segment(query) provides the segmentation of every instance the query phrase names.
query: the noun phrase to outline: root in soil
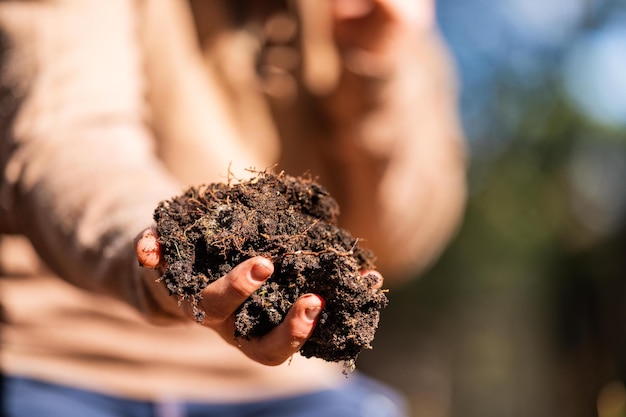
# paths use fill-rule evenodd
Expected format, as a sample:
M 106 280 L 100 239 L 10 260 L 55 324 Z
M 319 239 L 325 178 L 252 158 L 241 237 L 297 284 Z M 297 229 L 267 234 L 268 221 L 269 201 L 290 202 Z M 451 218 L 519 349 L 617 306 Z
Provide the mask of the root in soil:
M 299 352 L 306 357 L 318 357 L 328 361 L 343 362 L 346 369 L 352 369 L 359 352 L 370 348 L 378 325 L 380 310 L 387 305 L 386 291 L 376 288 L 377 276 L 361 272 L 374 269 L 373 253 L 359 245 L 359 241 L 337 225 L 339 206 L 325 189 L 310 178 L 260 172 L 252 180 L 235 183 L 217 183 L 188 189 L 184 194 L 160 203 L 154 213 L 160 243 L 166 266 L 162 279 L 172 295 L 190 302 L 197 320 L 202 321 L 205 313 L 199 308 L 200 293 L 207 285 L 223 276 L 244 260 L 259 255 L 269 258 L 274 264 L 274 273 L 236 312 L 235 338 L 249 339 L 262 336 L 280 324 L 297 298 L 306 293 L 313 293 L 323 297 L 325 304 L 312 335 Z

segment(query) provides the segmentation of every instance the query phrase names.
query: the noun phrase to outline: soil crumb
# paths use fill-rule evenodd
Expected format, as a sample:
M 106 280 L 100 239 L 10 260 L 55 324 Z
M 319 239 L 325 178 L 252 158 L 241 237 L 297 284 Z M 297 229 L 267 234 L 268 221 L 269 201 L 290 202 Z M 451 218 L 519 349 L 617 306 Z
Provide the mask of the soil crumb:
M 153 213 L 166 266 L 162 278 L 171 294 L 190 302 L 198 321 L 202 321 L 205 315 L 198 306 L 202 289 L 227 273 L 242 261 L 258 255 L 271 259 L 276 269 L 269 280 L 236 311 L 235 338 L 249 339 L 262 336 L 280 324 L 297 298 L 306 293 L 318 294 L 326 301 L 313 334 L 299 352 L 306 357 L 318 357 L 328 361 L 343 362 L 346 369 L 353 369 L 356 358 L 363 349 L 370 349 L 379 320 L 380 310 L 388 304 L 385 290 L 378 289 L 376 275 L 361 272 L 374 269 L 374 254 L 359 245 L 359 240 L 337 225 L 339 210 L 338 204 L 323 187 L 310 178 L 258 172 L 252 180 L 233 183 L 217 183 L 189 188 L 184 194 L 160 203 Z

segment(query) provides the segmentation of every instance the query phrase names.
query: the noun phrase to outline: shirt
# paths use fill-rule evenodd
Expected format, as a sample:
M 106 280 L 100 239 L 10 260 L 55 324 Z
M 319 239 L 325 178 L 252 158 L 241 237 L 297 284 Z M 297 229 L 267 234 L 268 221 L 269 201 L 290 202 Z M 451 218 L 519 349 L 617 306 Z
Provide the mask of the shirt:
M 462 212 L 464 194 L 462 137 L 454 109 L 454 88 L 445 51 L 433 32 L 417 43 L 416 54 L 399 73 L 368 73 L 335 48 L 325 11 L 303 0 L 294 9 L 274 8 L 245 10 L 243 3 L 190 1 L 57 0 L 1 3 L 2 59 L 0 118 L 2 180 L 0 190 L 0 299 L 2 326 L 0 361 L 1 371 L 141 399 L 169 398 L 218 401 L 234 401 L 281 396 L 327 388 L 345 380 L 336 364 L 295 356 L 290 362 L 275 368 L 258 365 L 206 328 L 180 319 L 171 302 L 166 302 L 156 272 L 137 266 L 132 238 L 151 223 L 156 203 L 181 192 L 186 185 L 225 180 L 228 175 L 247 176 L 246 168 L 264 169 L 274 165 L 292 174 L 311 171 L 338 197 L 345 226 L 367 239 L 380 256 L 381 268 L 392 276 L 416 274 L 435 258 L 454 231 Z M 422 109 L 437 108 L 442 117 L 414 117 L 404 106 L 423 102 L 425 94 L 432 98 Z M 349 84 L 359 100 L 342 93 Z M 364 116 L 352 118 L 349 108 Z

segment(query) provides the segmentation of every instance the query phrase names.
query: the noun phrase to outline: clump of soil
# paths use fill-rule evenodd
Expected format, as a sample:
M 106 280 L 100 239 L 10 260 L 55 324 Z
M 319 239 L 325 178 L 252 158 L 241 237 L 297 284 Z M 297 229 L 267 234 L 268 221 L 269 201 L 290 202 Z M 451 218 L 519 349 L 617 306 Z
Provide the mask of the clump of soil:
M 265 256 L 273 261 L 275 269 L 271 278 L 240 307 L 236 314 L 236 328 L 234 337 L 248 339 L 264 335 L 280 323 L 298 297 L 306 293 L 316 293 L 326 301 L 312 336 L 299 351 L 306 357 L 317 357 L 330 361 L 343 361 L 349 367 L 353 367 L 355 359 L 362 349 L 370 348 L 378 324 L 380 310 L 388 303 L 384 290 L 376 288 L 377 280 L 375 274 L 362 275 L 362 271 L 374 269 L 374 258 L 371 252 L 359 246 L 358 240 L 337 226 L 338 205 L 324 188 L 310 179 L 262 172 L 250 181 L 235 183 L 217 183 L 188 189 L 184 194 L 160 203 L 154 215 L 166 268 L 162 278 L 171 294 L 190 301 L 198 321 L 202 321 L 205 315 L 198 306 L 202 289 L 227 273 L 239 263 L 256 255 Z

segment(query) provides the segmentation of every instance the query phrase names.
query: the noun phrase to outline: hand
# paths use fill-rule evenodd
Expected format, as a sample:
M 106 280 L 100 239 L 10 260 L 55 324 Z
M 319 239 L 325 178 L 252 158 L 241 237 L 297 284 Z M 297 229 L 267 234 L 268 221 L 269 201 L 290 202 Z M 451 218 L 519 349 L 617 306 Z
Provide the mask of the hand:
M 389 103 L 402 102 L 401 107 L 406 108 L 405 97 L 415 89 L 407 84 L 407 80 L 418 81 L 423 71 L 423 50 L 423 41 L 432 37 L 434 25 L 434 0 L 329 0 L 331 5 L 330 10 L 335 42 L 340 53 L 346 70 L 338 88 L 326 103 L 330 119 L 338 126 L 351 126 L 355 121 L 359 122 L 365 116 L 371 116 L 373 108 L 382 109 L 379 118 L 389 119 L 377 124 L 382 126 L 391 126 L 398 124 L 397 115 L 403 113 Z M 379 139 L 366 139 L 381 149 L 392 149 L 387 143 L 380 145 Z M 367 136 L 375 136 L 369 125 L 366 130 L 371 133 L 358 133 Z M 388 131 L 388 127 L 384 127 L 382 131 Z M 378 127 L 374 132 L 382 130 Z M 373 154 L 380 153 L 376 149 Z
M 434 0 L 330 0 L 336 40 L 340 48 L 359 48 L 376 54 L 386 54 L 395 49 L 394 44 L 403 39 L 408 35 L 432 29 L 434 22 Z
M 273 274 L 273 265 L 268 259 L 261 257 L 254 257 L 243 262 L 223 277 L 207 286 L 202 292 L 202 298 L 199 306 L 205 313 L 205 318 L 202 324 L 215 330 L 228 342 L 240 348 L 244 354 L 257 362 L 267 365 L 279 365 L 296 353 L 311 335 L 323 306 L 323 301 L 319 296 L 312 294 L 305 294 L 296 301 L 281 324 L 263 337 L 250 340 L 235 340 L 234 335 L 235 310 Z M 160 246 L 157 240 L 156 228 L 152 227 L 143 231 L 136 239 L 136 252 L 138 260 L 144 267 L 162 269 L 163 265 Z M 184 306 L 186 314 L 190 319 L 195 320 L 190 305 Z

